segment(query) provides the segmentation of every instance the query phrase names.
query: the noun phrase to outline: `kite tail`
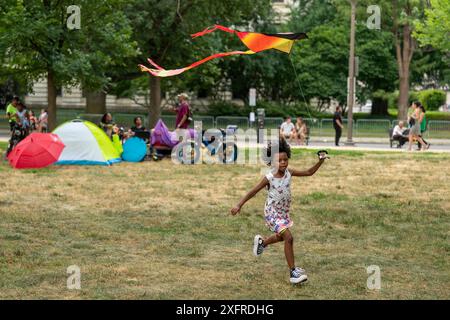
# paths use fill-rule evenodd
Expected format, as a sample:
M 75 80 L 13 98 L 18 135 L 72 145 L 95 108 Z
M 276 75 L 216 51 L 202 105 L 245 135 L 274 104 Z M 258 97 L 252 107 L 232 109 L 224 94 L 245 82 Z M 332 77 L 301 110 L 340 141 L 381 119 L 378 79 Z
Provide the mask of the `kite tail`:
M 213 32 L 217 30 L 220 30 L 229 33 L 235 33 L 236 31 L 232 29 L 219 25 L 214 25 L 213 27 L 209 27 L 202 31 L 191 35 L 192 38 L 195 38 L 200 37 Z
M 163 68 L 158 65 L 152 60 L 149 58 L 147 59 L 149 63 L 159 70 L 164 70 Z
M 220 57 L 224 57 L 234 55 L 250 55 L 256 53 L 250 50 L 246 51 L 235 51 L 215 54 L 198 61 L 186 67 L 178 69 L 170 70 L 166 70 L 160 67 L 150 59 L 148 59 L 151 64 L 158 69 L 152 69 L 147 67 L 143 65 L 139 65 L 142 72 L 148 72 L 154 76 L 163 77 L 168 77 L 180 74 L 186 71 L 196 67 L 209 61 Z

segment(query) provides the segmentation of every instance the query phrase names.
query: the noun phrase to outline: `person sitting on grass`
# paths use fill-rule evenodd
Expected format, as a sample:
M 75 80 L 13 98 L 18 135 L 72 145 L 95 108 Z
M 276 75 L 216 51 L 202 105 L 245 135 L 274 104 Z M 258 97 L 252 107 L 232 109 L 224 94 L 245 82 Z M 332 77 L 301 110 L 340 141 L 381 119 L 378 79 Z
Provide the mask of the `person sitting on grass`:
M 147 130 L 143 124 L 143 118 L 140 116 L 134 118 L 134 126 L 131 127 L 128 133 L 129 138 L 130 137 L 137 137 L 143 139 L 147 144 L 150 143 L 150 131 Z
M 285 255 L 290 272 L 290 282 L 294 284 L 307 281 L 307 276 L 305 270 L 296 266 L 294 261 L 293 238 L 290 228 L 294 225 L 289 215 L 290 211 L 291 195 L 290 189 L 292 176 L 302 177 L 307 176 L 312 176 L 321 166 L 327 157 L 325 152 L 319 153 L 319 162 L 306 171 L 301 171 L 289 168 L 290 148 L 285 141 L 280 140 L 280 142 L 273 145 L 269 145 L 266 153 L 269 159 L 269 163 L 272 167 L 270 172 L 251 190 L 243 197 L 235 207 L 231 209 L 231 214 L 235 215 L 240 212 L 244 204 L 256 195 L 260 191 L 264 188 L 268 189 L 267 199 L 265 205 L 265 223 L 274 234 L 268 238 L 263 238 L 259 235 L 255 236 L 254 241 L 253 252 L 255 256 L 260 256 L 267 246 L 279 242 L 284 242 L 284 249 Z
M 102 118 L 99 124 L 99 126 L 107 135 L 109 137 L 112 139 L 113 132 L 113 128 L 115 125 L 111 113 L 105 113 Z

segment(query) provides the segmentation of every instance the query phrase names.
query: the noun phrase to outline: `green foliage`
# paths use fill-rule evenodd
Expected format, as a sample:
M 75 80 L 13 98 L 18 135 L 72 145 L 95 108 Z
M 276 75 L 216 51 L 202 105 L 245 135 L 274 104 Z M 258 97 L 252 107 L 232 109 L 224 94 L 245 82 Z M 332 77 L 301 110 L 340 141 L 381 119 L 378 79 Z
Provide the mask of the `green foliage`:
M 415 53 L 411 66 L 411 82 L 428 88 L 433 88 L 442 87 L 450 83 L 450 56 L 442 51 L 428 47 L 427 49 L 423 48 Z
M 399 91 L 397 90 L 393 92 L 388 94 L 389 107 L 392 108 L 397 108 L 398 104 L 399 95 Z M 409 100 L 408 98 L 409 104 L 410 104 L 415 101 L 419 100 L 418 93 L 414 91 L 410 91 L 409 94 Z
M 409 96 L 409 105 L 415 101 L 419 101 L 425 106 L 426 110 L 433 111 L 438 110 L 441 105 L 445 104 L 446 99 L 446 95 L 445 91 L 432 89 L 420 91 L 410 91 Z M 399 92 L 395 90 L 395 92 L 387 94 L 389 101 L 389 106 L 392 108 L 396 108 L 398 102 Z
M 437 49 L 443 50 L 445 52 L 450 52 L 450 22 L 449 18 L 450 14 L 450 1 L 446 0 L 430 0 L 431 6 L 425 10 L 425 15 L 426 17 L 424 21 L 416 21 L 415 24 L 416 30 L 415 35 L 421 44 L 425 46 L 430 45 Z
M 422 103 L 426 110 L 438 110 L 446 101 L 446 94 L 445 92 L 441 90 L 440 90 L 431 89 L 422 91 L 418 94 L 419 98 L 419 101 Z
M 217 117 L 218 116 L 248 116 L 251 111 L 248 107 L 244 106 L 239 106 L 239 105 L 224 101 L 215 101 L 210 104 L 207 109 L 207 114 L 211 116 Z
M 241 49 L 243 45 L 234 37 L 225 35 L 220 32 L 196 39 L 191 39 L 191 34 L 199 31 L 208 26 L 216 24 L 232 25 L 238 28 L 245 29 L 259 21 L 267 21 L 271 8 L 271 1 L 234 0 L 222 1 L 198 0 L 185 1 L 171 0 L 164 1 L 156 0 L 133 0 L 127 2 L 125 12 L 133 27 L 133 39 L 137 42 L 140 54 L 136 58 L 129 61 L 121 76 L 115 78 L 115 82 L 128 81 L 133 78 L 148 77 L 148 75 L 139 71 L 137 64 L 146 64 L 146 59 L 150 58 L 165 68 L 170 69 L 184 67 L 213 53 L 223 51 L 230 51 L 236 48 Z M 186 91 L 206 92 L 214 96 L 218 90 L 222 88 L 220 83 L 223 79 L 219 60 L 215 60 L 201 66 L 193 71 L 184 73 L 179 76 L 165 79 L 161 79 L 161 87 L 163 92 Z M 142 86 L 134 91 L 126 91 L 128 96 L 148 90 L 148 83 L 141 82 Z M 117 89 L 124 85 L 118 84 Z
M 57 1 L 7 1 L 0 12 L 0 60 L 3 65 L 2 73 L 9 73 L 20 74 L 22 78 L 29 82 L 35 81 L 45 76 L 48 72 L 52 72 L 57 86 L 82 84 L 93 89 L 105 88 L 110 81 L 108 73 L 113 69 L 122 65 L 125 59 L 135 55 L 135 47 L 130 38 L 131 34 L 131 28 L 121 10 L 126 1 L 120 0 L 103 0 L 95 1 L 81 0 L 76 2 L 81 10 L 81 30 L 69 30 L 66 25 L 68 16 L 66 8 L 74 3 L 67 0 Z
M 347 88 L 349 41 L 350 24 L 349 19 L 349 7 L 348 3 L 328 1 L 321 2 L 315 1 L 306 1 L 294 14 L 289 27 L 294 30 L 309 30 L 309 40 L 297 46 L 293 55 L 295 65 L 300 70 L 298 78 L 302 84 L 307 99 L 317 98 L 320 104 L 326 104 L 333 98 L 345 106 L 347 98 Z M 396 69 L 395 53 L 392 33 L 383 30 L 379 31 L 370 30 L 362 23 L 357 25 L 356 35 L 357 39 L 356 55 L 360 58 L 358 82 L 365 84 L 357 87 L 357 97 L 361 102 L 371 97 L 372 93 L 378 90 L 393 91 L 398 75 Z M 365 11 L 357 14 L 362 17 L 368 15 Z
M 284 117 L 288 116 L 295 117 L 299 116 L 308 117 L 312 116 L 314 117 L 318 117 L 322 116 L 319 113 L 315 112 L 311 114 L 305 105 L 306 104 L 294 104 L 288 105 L 271 101 L 259 101 L 257 107 L 258 108 L 264 108 L 266 117 Z M 213 102 L 209 105 L 207 110 L 207 114 L 211 116 L 243 116 L 248 117 L 250 112 L 252 111 L 252 108 L 247 105 L 243 106 L 238 105 L 230 102 L 222 101 Z

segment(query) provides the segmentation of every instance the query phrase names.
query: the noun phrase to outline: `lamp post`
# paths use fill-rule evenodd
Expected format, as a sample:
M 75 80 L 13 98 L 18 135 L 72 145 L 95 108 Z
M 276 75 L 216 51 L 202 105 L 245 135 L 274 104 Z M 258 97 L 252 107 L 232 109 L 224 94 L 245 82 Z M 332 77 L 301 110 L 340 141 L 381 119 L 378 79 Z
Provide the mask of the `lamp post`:
M 348 131 L 346 145 L 354 145 L 353 138 L 353 110 L 355 102 L 355 89 L 356 85 L 355 70 L 355 43 L 356 21 L 356 8 L 357 0 L 350 0 L 351 4 L 351 23 L 350 44 L 349 65 L 348 88 L 347 104 L 348 108 Z

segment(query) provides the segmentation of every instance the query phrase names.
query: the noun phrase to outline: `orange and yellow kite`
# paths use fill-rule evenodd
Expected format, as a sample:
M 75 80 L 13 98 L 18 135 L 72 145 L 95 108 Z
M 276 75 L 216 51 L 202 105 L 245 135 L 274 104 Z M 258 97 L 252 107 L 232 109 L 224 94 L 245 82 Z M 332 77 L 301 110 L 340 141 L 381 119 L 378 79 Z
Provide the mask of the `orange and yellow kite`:
M 229 33 L 233 33 L 237 35 L 242 42 L 246 45 L 249 50 L 245 51 L 235 51 L 215 54 L 196 62 L 187 67 L 171 70 L 165 70 L 150 59 L 147 61 L 155 68 L 149 68 L 143 65 L 139 65 L 139 66 L 143 72 L 148 72 L 154 76 L 161 77 L 168 77 L 178 75 L 186 71 L 196 67 L 210 60 L 231 55 L 248 55 L 271 49 L 275 49 L 289 54 L 291 51 L 295 41 L 307 38 L 306 33 L 279 33 L 273 34 L 249 32 L 240 32 L 220 25 L 216 25 L 211 28 L 208 28 L 201 32 L 192 35 L 192 39 L 198 37 L 214 32 L 216 30 L 220 30 Z

